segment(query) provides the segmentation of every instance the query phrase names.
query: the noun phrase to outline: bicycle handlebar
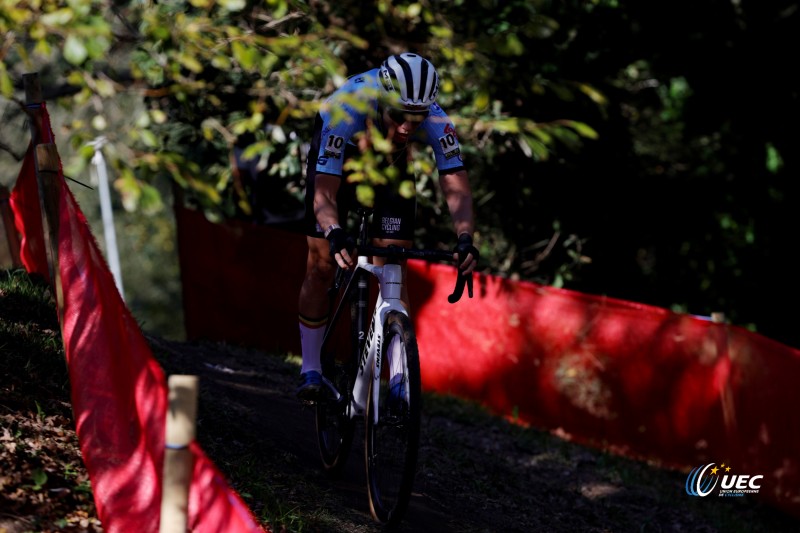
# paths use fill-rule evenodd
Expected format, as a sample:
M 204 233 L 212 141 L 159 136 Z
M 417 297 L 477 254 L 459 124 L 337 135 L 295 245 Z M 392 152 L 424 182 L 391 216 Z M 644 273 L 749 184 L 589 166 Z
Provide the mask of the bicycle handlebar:
M 407 248 L 395 245 L 390 245 L 386 247 L 378 247 L 367 245 L 358 246 L 358 251 L 359 255 L 365 255 L 401 259 L 411 258 L 415 259 L 447 261 L 453 262 L 453 252 L 445 250 L 438 250 Z M 448 296 L 448 302 L 453 304 L 460 300 L 466 286 L 469 298 L 473 298 L 473 282 L 472 273 L 465 274 L 459 269 L 457 269 L 457 277 L 455 287 L 453 293 Z

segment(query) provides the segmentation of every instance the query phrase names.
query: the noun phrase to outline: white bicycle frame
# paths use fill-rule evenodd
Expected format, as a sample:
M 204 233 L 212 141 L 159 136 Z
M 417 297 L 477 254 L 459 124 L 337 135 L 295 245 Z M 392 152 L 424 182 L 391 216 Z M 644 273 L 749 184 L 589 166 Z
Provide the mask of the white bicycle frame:
M 401 300 L 402 282 L 402 266 L 394 264 L 389 264 L 382 266 L 377 266 L 369 262 L 367 256 L 359 256 L 356 267 L 365 270 L 377 278 L 380 290 L 367 335 L 364 351 L 359 362 L 359 367 L 353 388 L 353 399 L 350 408 L 350 417 L 361 415 L 365 412 L 369 392 L 370 378 L 377 382 L 373 388 L 373 405 L 378 406 L 379 389 L 377 384 L 380 379 L 383 362 L 381 357 L 384 338 L 383 326 L 388 315 L 391 311 L 396 311 L 408 316 L 408 312 L 403 305 Z M 378 408 L 373 411 L 374 423 L 378 422 Z

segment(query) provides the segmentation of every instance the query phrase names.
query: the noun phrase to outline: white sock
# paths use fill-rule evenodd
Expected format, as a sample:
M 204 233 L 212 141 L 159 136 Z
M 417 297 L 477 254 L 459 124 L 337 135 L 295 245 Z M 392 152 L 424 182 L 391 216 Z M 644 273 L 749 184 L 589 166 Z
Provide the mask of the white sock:
M 302 361 L 301 374 L 313 370 L 321 373 L 320 353 L 325 330 L 324 321 L 321 325 L 314 327 L 310 327 L 301 321 L 299 326 L 301 339 L 301 345 Z

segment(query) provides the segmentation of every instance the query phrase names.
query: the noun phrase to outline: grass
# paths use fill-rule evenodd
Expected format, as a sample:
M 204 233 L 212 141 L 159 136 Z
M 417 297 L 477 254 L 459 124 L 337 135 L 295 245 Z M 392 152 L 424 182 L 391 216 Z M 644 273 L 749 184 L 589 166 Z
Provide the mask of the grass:
M 72 419 L 69 382 L 57 319 L 49 287 L 39 278 L 32 278 L 23 270 L 0 271 L 0 510 L 0 531 L 47 531 L 62 530 L 99 531 L 89 478 L 82 461 Z

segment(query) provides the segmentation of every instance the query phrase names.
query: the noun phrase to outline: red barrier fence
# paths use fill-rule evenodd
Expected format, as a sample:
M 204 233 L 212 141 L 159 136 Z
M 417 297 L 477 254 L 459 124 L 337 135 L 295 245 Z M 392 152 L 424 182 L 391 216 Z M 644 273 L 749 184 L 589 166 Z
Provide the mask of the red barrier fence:
M 490 276 L 477 276 L 475 298 L 450 305 L 445 299 L 452 290 L 455 275 L 453 267 L 410 261 L 408 282 L 414 323 L 422 356 L 422 376 L 425 389 L 448 392 L 483 403 L 497 413 L 543 428 L 561 429 L 579 441 L 635 457 L 656 459 L 669 466 L 688 469 L 709 462 L 730 464 L 733 474 L 765 476 L 759 496 L 792 514 L 800 517 L 800 419 L 793 411 L 800 402 L 800 352 L 737 327 L 640 304 Z M 209 223 L 202 214 L 176 205 L 187 333 L 190 338 L 233 341 L 270 350 L 288 350 L 299 353 L 296 299 L 305 269 L 305 239 L 299 235 L 236 221 L 220 224 Z
M 51 236 L 57 236 L 57 255 L 54 259 L 62 334 L 70 377 L 72 403 L 82 455 L 90 477 L 99 518 L 106 532 L 158 532 L 159 526 L 167 401 L 167 391 L 165 378 L 136 322 L 122 300 L 99 248 L 80 209 L 70 191 L 59 168 L 57 172 L 53 169 L 50 186 L 56 193 L 52 201 L 57 208 L 47 216 Z M 187 522 L 193 532 L 229 532 L 262 531 L 251 512 L 200 448 L 194 442 L 191 447 L 194 463 Z M 29 150 L 12 195 L 12 204 L 22 241 L 21 255 L 27 270 L 47 275 L 48 268 L 33 149 Z M 41 110 L 44 130 L 50 131 L 50 121 L 43 103 Z
M 49 282 L 49 276 L 38 190 L 35 172 L 34 146 L 31 142 L 26 153 L 15 186 L 12 190 L 10 198 L 10 203 L 14 216 L 14 224 L 20 236 L 20 260 L 28 272 L 41 275 Z

